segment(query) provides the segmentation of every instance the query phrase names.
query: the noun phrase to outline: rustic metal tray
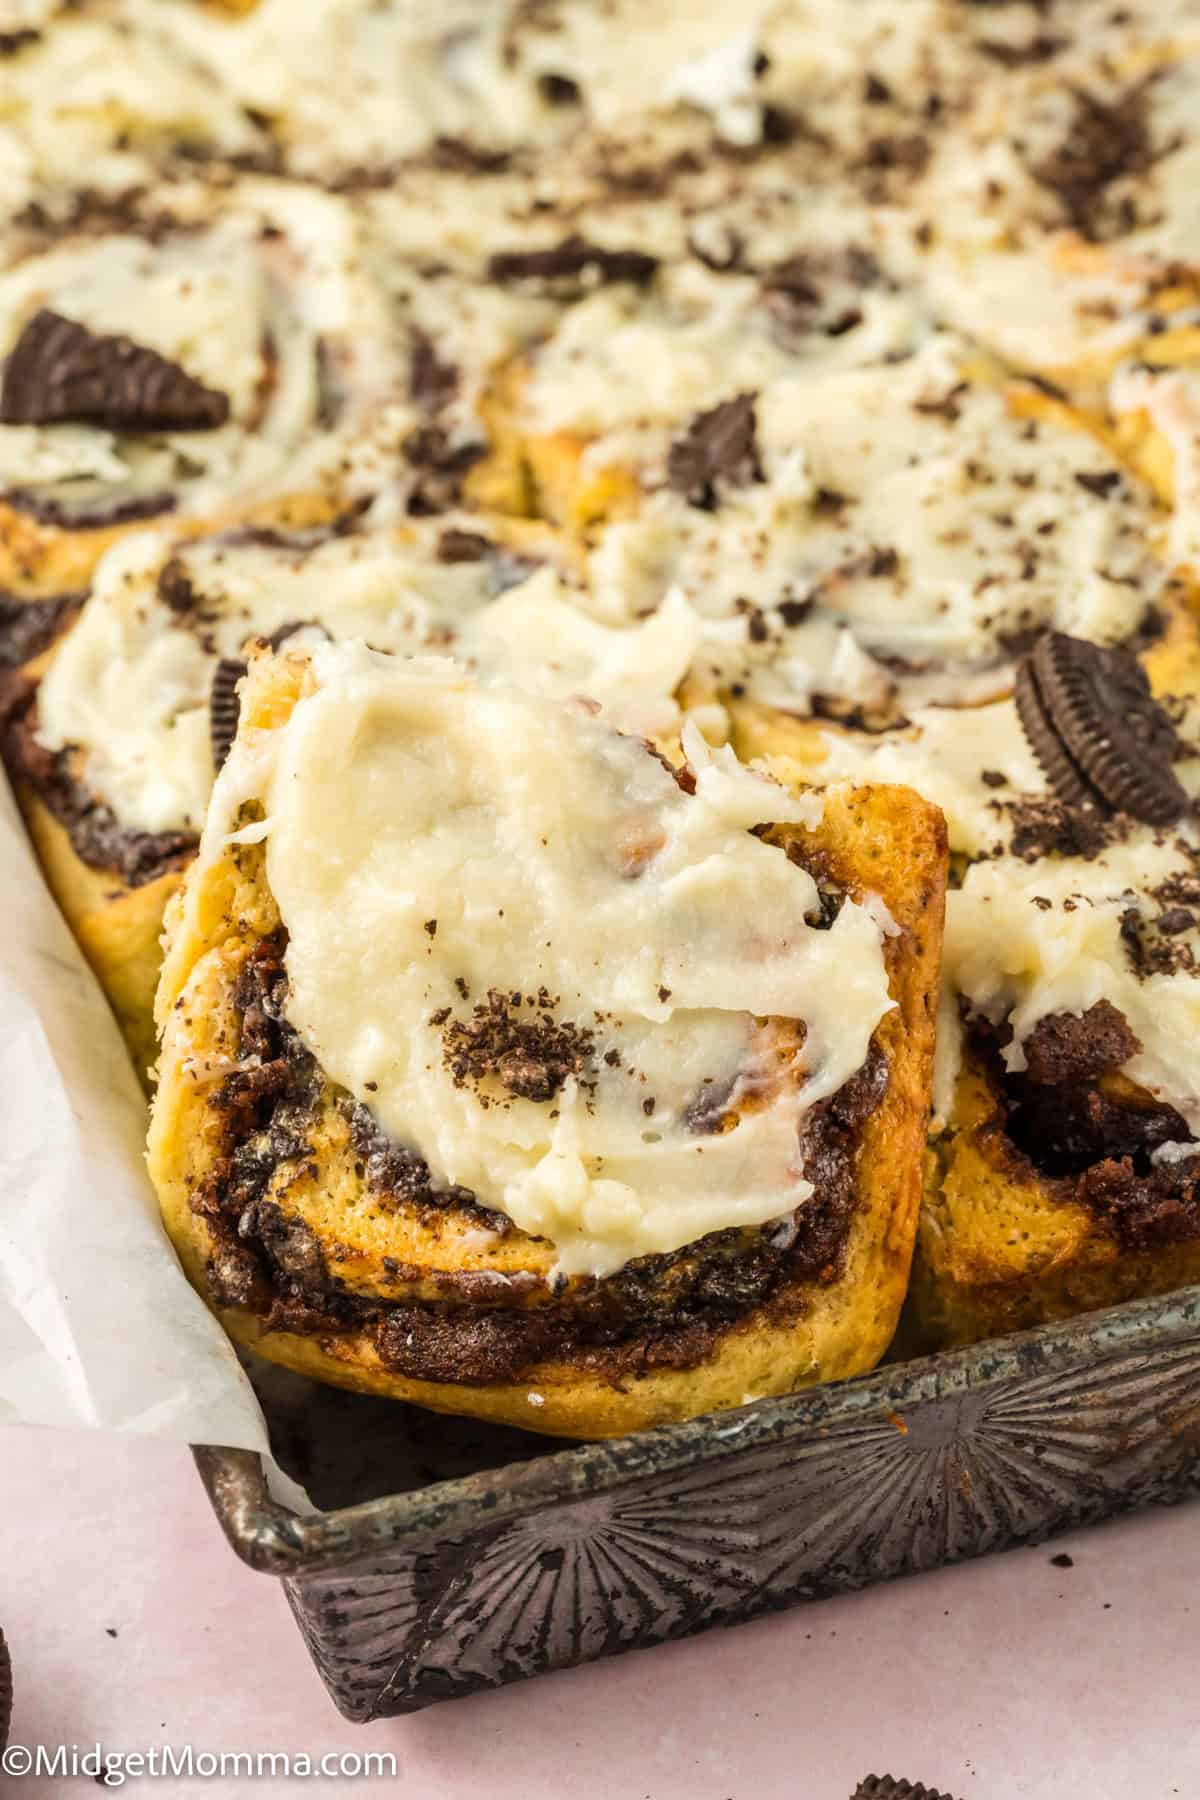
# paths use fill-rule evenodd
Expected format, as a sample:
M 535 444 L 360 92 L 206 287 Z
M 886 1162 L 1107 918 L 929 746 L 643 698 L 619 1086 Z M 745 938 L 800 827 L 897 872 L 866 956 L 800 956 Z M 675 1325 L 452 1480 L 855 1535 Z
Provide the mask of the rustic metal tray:
M 1030 1541 L 1148 1503 L 1172 1502 L 1200 1490 L 1200 1286 L 932 1358 L 886 1365 L 868 1376 L 618 1440 L 563 1448 L 546 1439 L 339 1393 L 256 1366 L 279 1462 L 304 1482 L 319 1512 L 302 1518 L 270 1499 L 258 1456 L 209 1446 L 194 1454 L 228 1540 L 248 1564 L 281 1578 L 303 1635 L 336 1704 L 348 1718 L 365 1721 L 893 1577 Z

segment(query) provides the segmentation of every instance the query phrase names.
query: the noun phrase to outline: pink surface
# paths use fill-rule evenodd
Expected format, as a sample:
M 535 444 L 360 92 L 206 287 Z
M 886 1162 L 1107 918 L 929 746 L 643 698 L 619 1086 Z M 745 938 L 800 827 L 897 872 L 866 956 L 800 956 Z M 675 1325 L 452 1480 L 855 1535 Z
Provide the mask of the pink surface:
M 185 1450 L 128 1440 L 12 1429 L 0 1434 L 0 1620 L 12 1646 L 16 1686 L 13 1742 L 102 1744 L 125 1752 L 171 1743 L 209 1750 L 393 1751 L 397 1780 L 164 1781 L 158 1791 L 252 1796 L 385 1793 L 476 1800 L 846 1800 L 862 1775 L 887 1770 L 942 1787 L 963 1800 L 1194 1796 L 1200 1789 L 1200 1716 L 1196 1678 L 1200 1600 L 1200 1514 L 1194 1506 L 1143 1516 L 1039 1548 L 793 1611 L 774 1619 L 364 1728 L 345 1724 L 330 1705 L 275 1582 L 244 1569 L 224 1545 Z M 4 1800 L 47 1800 L 94 1791 L 89 1780 L 0 1780 Z M 1075 1566 L 1059 1570 L 1048 1559 L 1067 1549 Z M 131 1780 L 123 1792 L 153 1791 L 155 1783 Z

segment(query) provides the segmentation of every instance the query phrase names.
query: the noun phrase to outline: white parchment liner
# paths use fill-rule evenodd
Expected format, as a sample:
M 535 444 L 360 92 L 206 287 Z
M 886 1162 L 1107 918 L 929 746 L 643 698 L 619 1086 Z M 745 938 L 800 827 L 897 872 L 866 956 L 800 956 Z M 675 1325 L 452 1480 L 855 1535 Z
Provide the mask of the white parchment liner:
M 143 1163 L 148 1108 L 109 1008 L 41 877 L 6 783 L 0 778 L 0 1422 L 99 1428 L 267 1451 L 267 1432 L 258 1402 L 226 1335 L 187 1283 L 159 1221 L 157 1203 Z

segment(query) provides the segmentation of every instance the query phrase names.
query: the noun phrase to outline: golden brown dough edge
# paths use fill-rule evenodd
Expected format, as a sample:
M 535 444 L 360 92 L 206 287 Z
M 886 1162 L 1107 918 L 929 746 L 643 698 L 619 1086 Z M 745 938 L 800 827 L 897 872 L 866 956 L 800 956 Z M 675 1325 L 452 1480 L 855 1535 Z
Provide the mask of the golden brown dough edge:
M 1200 1239 L 1140 1248 L 1122 1245 L 1089 1207 L 1065 1194 L 1037 1170 L 1005 1136 L 999 1098 L 983 1065 L 968 1051 L 947 1129 L 931 1141 L 926 1159 L 925 1191 L 910 1290 L 900 1338 L 905 1351 L 916 1354 L 967 1344 L 1134 1299 L 1162 1294 L 1200 1280 Z
M 385 1367 L 366 1332 L 318 1338 L 267 1330 L 258 1318 L 241 1310 L 218 1310 L 232 1337 L 271 1360 L 328 1383 L 563 1436 L 600 1438 L 671 1421 L 862 1371 L 876 1363 L 892 1337 L 905 1293 L 917 1218 L 931 1075 L 946 866 L 945 832 L 941 814 L 904 788 L 831 789 L 816 842 L 832 876 L 854 893 L 872 892 L 884 900 L 901 931 L 885 945 L 896 1008 L 883 1020 L 877 1037 L 891 1058 L 891 1073 L 884 1101 L 864 1125 L 858 1167 L 858 1195 L 841 1274 L 828 1285 L 808 1284 L 796 1317 L 783 1324 L 753 1313 L 719 1338 L 707 1360 L 688 1370 L 654 1369 L 616 1382 L 564 1359 L 542 1362 L 516 1381 L 471 1385 L 411 1379 Z M 180 1070 L 195 1045 L 174 1005 L 201 956 L 252 925 L 255 901 L 230 859 L 193 873 L 173 910 L 157 1011 L 164 1026 L 161 1076 L 150 1136 L 150 1163 L 168 1231 L 194 1287 L 207 1298 L 208 1227 L 190 1209 L 188 1169 L 204 1131 L 202 1093 Z M 259 687 L 246 701 L 248 723 L 266 724 L 286 716 L 297 695 Z
M 27 781 L 16 780 L 13 789 L 46 883 L 111 1005 L 140 1079 L 147 1086 L 157 1050 L 152 1008 L 161 964 L 161 939 L 165 907 L 183 879 L 184 865 L 177 863 L 140 886 L 129 886 L 117 871 L 89 866 L 77 853 L 66 830 Z

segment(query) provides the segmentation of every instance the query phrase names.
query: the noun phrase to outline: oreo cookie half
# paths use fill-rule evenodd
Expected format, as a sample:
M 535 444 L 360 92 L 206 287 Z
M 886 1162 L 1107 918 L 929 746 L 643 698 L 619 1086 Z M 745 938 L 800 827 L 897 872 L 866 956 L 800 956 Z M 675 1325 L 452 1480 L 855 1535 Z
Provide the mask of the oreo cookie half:
M 1170 720 L 1152 696 L 1146 674 L 1129 650 L 1102 647 L 1058 632 L 1046 632 L 1017 670 L 1014 698 L 1024 732 L 1044 773 L 1061 799 L 1070 806 L 1126 813 L 1158 827 L 1172 824 L 1189 808 L 1189 797 L 1171 767 L 1181 747 Z
M 220 771 L 228 755 L 237 731 L 240 714 L 240 703 L 236 685 L 247 672 L 247 663 L 240 658 L 222 657 L 214 669 L 210 693 L 210 733 L 213 762 L 216 772 Z
M 228 396 L 198 381 L 177 364 L 123 335 L 96 335 L 77 322 L 44 307 L 25 326 L 6 360 L 0 392 L 0 422 L 10 424 L 95 423 L 114 430 L 197 430 L 217 428 L 226 422 L 230 410 Z
M 0 1753 L 6 1748 L 11 1721 L 13 1696 L 11 1662 L 3 1633 L 0 1629 Z

